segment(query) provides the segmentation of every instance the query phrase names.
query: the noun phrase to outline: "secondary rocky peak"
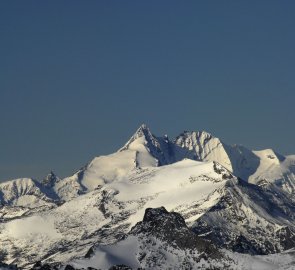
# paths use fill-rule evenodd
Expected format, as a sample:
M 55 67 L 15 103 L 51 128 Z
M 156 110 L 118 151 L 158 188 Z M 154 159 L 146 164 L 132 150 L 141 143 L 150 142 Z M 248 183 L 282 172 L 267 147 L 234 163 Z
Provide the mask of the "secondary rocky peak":
M 176 227 L 186 227 L 185 221 L 184 220 L 181 215 L 175 212 L 173 212 L 169 213 L 165 208 L 166 207 L 161 207 L 157 208 L 147 208 L 145 212 L 145 214 L 143 220 L 144 223 L 152 222 L 154 223 L 161 222 L 164 218 L 165 220 L 169 219 L 173 220 L 178 226 Z
M 158 208 L 147 208 L 145 211 L 144 217 L 142 222 L 138 222 L 131 230 L 131 234 L 135 234 L 144 233 L 151 234 L 157 237 L 164 238 L 168 241 L 169 234 L 171 234 L 172 227 L 175 231 L 188 230 L 187 226 L 183 218 L 180 214 L 173 212 L 169 212 L 163 207 Z
M 178 137 L 177 135 L 177 139 L 179 137 L 205 137 L 212 138 L 213 136 L 212 134 L 208 132 L 203 130 L 199 131 L 190 131 L 184 130 Z
M 185 131 L 175 138 L 174 143 L 178 149 L 178 153 L 181 154 L 177 157 L 177 161 L 178 160 L 185 157 L 195 160 L 202 161 L 217 161 L 229 170 L 232 171 L 231 161 L 225 148 L 225 144 L 219 139 L 213 136 L 209 133 L 205 131 L 196 131 L 188 132 L 190 131 Z
M 214 138 L 211 134 L 205 131 L 185 131 L 175 138 L 175 143 L 178 145 L 182 147 L 189 148 L 187 149 L 192 150 L 198 145 L 203 145 L 207 143 L 210 140 Z
M 43 179 L 42 184 L 43 184 L 48 187 L 53 187 L 55 183 L 59 182 L 60 180 L 60 179 L 53 171 L 49 171 L 51 172 Z
M 188 228 L 183 217 L 179 213 L 173 212 L 168 212 L 163 206 L 158 208 L 147 208 L 142 222 L 139 222 L 131 229 L 130 234 L 133 235 L 140 235 L 138 234 L 150 235 L 168 243 L 169 245 L 176 246 L 181 249 L 196 249 L 202 252 L 215 256 L 218 254 L 217 250 L 208 242 L 200 238 L 193 232 Z

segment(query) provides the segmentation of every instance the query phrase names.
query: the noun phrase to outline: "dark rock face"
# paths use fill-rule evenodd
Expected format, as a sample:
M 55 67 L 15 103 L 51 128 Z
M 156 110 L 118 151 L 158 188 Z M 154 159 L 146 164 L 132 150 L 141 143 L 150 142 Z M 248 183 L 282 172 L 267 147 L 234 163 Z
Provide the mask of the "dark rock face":
M 70 265 L 66 265 L 65 269 L 63 270 L 75 270 L 75 268 Z
M 0 269 L 5 270 L 18 270 L 18 267 L 15 265 L 10 265 L 0 262 Z
M 42 184 L 47 187 L 53 187 L 55 183 L 59 182 L 60 180 L 55 174 L 55 173 L 51 171 L 47 176 L 43 179 Z
M 128 266 L 124 265 L 115 265 L 110 268 L 108 269 L 111 270 L 131 270 L 133 269 Z
M 32 269 L 33 270 L 55 270 L 60 269 L 57 266 L 48 264 L 43 264 L 39 261 L 37 262 L 36 262 Z M 66 269 L 69 270 L 71 269 Z
M 294 247 L 295 245 L 295 233 L 294 228 L 284 227 L 283 227 L 276 232 L 276 236 L 279 238 L 281 246 L 282 246 L 284 250 L 290 249 Z
M 88 250 L 88 251 L 85 256 L 85 258 L 92 258 L 90 257 L 94 255 L 94 251 L 92 247 Z
M 222 178 L 225 179 L 233 179 L 234 177 L 230 172 L 221 165 L 218 163 L 214 161 L 213 164 L 213 168 L 216 173 L 222 175 Z
M 169 212 L 163 207 L 158 208 L 147 208 L 142 222 L 137 223 L 131 230 L 130 233 L 132 235 L 136 235 L 143 234 L 148 236 L 151 235 L 161 240 L 166 242 L 170 245 L 182 249 L 196 249 L 200 252 L 203 252 L 207 254 L 212 257 L 216 257 L 220 256 L 219 252 L 213 245 L 197 236 L 197 235 L 188 228 L 183 217 L 179 214 L 175 212 Z
M 218 203 L 196 221 L 191 229 L 201 237 L 209 240 L 219 247 L 226 248 L 236 252 L 252 254 L 253 255 L 264 255 L 278 252 L 295 247 L 295 235 L 294 228 L 283 223 L 283 220 L 295 222 L 295 203 L 289 195 L 277 189 L 274 185 L 268 184 L 267 186 L 263 185 L 262 187 L 246 183 L 245 181 L 238 179 L 236 183 L 228 182 Z M 283 226 L 280 230 L 273 222 L 274 217 L 278 220 L 282 220 L 278 225 Z

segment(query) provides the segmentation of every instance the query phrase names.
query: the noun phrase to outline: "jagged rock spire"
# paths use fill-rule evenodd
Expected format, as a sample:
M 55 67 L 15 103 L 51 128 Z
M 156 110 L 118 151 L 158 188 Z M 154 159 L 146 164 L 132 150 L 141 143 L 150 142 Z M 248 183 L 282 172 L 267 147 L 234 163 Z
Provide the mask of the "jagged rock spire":
M 146 141 L 149 141 L 154 138 L 154 137 L 150 130 L 147 126 L 147 125 L 143 123 L 136 131 L 128 141 L 119 151 L 125 150 L 129 148 L 129 145 L 137 139 L 143 137 L 144 137 Z
M 56 175 L 53 171 L 49 171 L 51 172 L 43 179 L 42 183 L 46 186 L 51 187 L 56 183 L 61 180 L 60 179 L 57 175 L 56 177 Z
M 145 137 L 148 136 L 148 137 L 153 136 L 151 132 L 150 131 L 150 130 L 147 125 L 143 123 L 137 130 L 132 137 L 133 138 L 135 139 L 140 137 L 145 136 Z
M 146 124 L 142 124 L 136 131 L 126 144 L 118 151 L 121 151 L 128 150 L 137 139 L 138 141 L 137 143 L 143 145 L 145 148 L 147 153 L 153 158 L 157 161 L 157 166 L 159 166 L 172 163 L 171 162 L 171 161 L 173 149 L 170 149 L 170 142 L 167 135 L 167 137 L 158 137 L 152 134 L 152 133 Z M 142 140 L 138 140 L 138 139 L 142 138 Z

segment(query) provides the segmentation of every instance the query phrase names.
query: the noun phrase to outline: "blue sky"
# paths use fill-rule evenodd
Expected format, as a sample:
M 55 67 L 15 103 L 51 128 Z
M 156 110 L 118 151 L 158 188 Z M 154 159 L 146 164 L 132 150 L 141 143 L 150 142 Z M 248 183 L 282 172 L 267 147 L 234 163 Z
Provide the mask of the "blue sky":
M 274 148 L 278 152 L 285 154 L 295 154 L 294 100 L 295 36 L 294 1 L 233 1 L 1 1 L 0 6 L 0 121 L 1 125 L 0 142 L 0 180 L 22 177 L 42 178 L 51 170 L 62 176 L 70 175 L 95 156 L 113 152 L 123 145 L 141 123 L 146 123 L 156 135 L 168 134 L 171 138 L 184 130 L 205 130 L 229 143 L 242 144 L 252 149 Z

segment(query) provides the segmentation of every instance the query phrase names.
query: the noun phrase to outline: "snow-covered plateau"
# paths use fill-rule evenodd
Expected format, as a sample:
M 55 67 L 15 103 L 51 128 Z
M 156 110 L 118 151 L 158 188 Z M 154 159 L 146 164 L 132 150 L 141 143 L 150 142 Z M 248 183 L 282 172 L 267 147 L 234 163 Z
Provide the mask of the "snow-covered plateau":
M 122 148 L 110 155 L 96 157 L 72 176 L 61 179 L 52 172 L 42 181 L 25 178 L 8 181 L 0 184 L 0 263 L 0 269 L 12 268 L 16 265 L 22 269 L 80 269 L 90 267 L 94 269 L 126 269 L 130 268 L 159 269 L 295 269 L 295 156 L 283 156 L 270 149 L 259 151 L 252 151 L 242 146 L 229 146 L 207 132 L 184 132 L 171 141 L 168 136 L 158 137 L 152 134 L 146 125 L 142 125 Z

